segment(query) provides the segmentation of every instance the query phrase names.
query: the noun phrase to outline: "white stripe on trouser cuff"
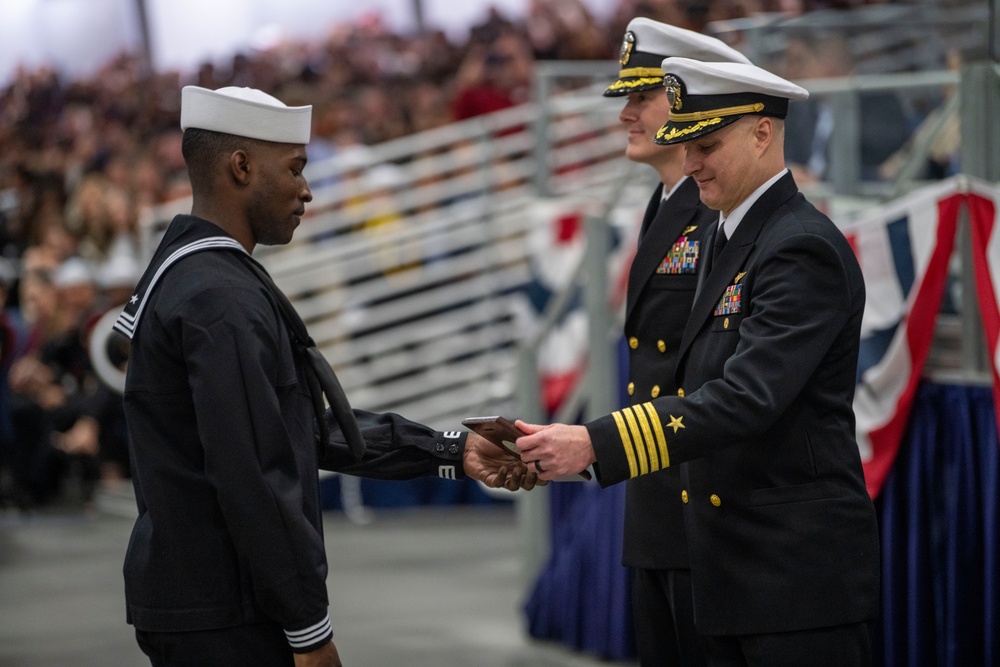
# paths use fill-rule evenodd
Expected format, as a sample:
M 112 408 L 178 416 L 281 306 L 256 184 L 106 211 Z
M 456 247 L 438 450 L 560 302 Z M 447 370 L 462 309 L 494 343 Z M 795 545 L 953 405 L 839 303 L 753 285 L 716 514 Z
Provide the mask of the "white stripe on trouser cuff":
M 313 644 L 332 632 L 332 626 L 328 614 L 323 620 L 307 628 L 294 631 L 284 630 L 288 643 L 293 648 L 302 648 Z

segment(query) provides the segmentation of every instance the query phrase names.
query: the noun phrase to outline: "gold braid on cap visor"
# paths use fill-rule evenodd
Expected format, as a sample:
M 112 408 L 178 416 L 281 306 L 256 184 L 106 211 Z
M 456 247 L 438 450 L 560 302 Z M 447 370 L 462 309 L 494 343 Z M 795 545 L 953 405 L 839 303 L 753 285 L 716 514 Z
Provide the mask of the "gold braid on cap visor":
M 685 136 L 701 130 L 705 128 L 722 122 L 722 117 L 715 117 L 708 120 L 699 122 L 694 125 L 679 129 L 675 127 L 670 129 L 669 132 L 665 132 L 666 126 L 660 128 L 656 136 L 657 139 L 668 140 L 678 137 Z
M 619 70 L 619 79 L 609 86 L 607 90 L 617 90 L 641 86 L 656 85 L 662 84 L 663 77 L 663 73 L 662 69 L 654 67 L 637 67 Z M 638 77 L 629 81 L 622 81 L 628 77 Z
M 714 118 L 752 113 L 757 113 L 763 110 L 765 106 L 763 103 L 758 102 L 756 103 L 705 111 L 686 113 L 676 113 L 671 111 L 668 119 L 672 122 L 694 122 L 706 120 Z
M 693 122 L 696 124 L 682 128 L 672 127 L 668 132 L 666 124 L 660 128 L 656 135 L 656 139 L 669 140 L 688 135 L 721 122 L 724 116 L 742 115 L 750 113 L 757 113 L 763 110 L 765 105 L 759 102 L 756 103 L 713 110 L 680 114 L 670 111 L 668 122 L 675 123 Z

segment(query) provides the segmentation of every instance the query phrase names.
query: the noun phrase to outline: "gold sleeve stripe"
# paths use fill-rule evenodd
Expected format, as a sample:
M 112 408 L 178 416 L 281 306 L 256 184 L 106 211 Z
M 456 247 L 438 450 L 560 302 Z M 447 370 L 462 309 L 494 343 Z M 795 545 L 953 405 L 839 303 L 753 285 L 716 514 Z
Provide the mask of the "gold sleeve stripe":
M 642 404 L 648 414 L 654 430 L 659 451 L 660 460 L 664 468 L 670 467 L 669 455 L 665 435 L 662 427 L 662 423 L 654 406 L 650 401 Z
M 657 445 L 645 413 L 640 407 L 636 407 L 635 410 L 636 419 L 642 431 L 649 461 L 650 472 L 654 472 L 661 469 L 660 460 L 657 451 Z
M 614 411 L 612 415 L 619 430 L 619 434 L 623 444 L 623 448 L 629 465 L 630 477 L 636 477 L 638 474 L 638 468 L 632 443 L 624 420 L 620 412 Z
M 649 471 L 649 465 L 646 453 L 646 445 L 643 441 L 642 433 L 637 424 L 634 412 L 632 406 L 621 410 L 628 424 L 635 445 L 639 466 L 639 474 L 647 474 Z

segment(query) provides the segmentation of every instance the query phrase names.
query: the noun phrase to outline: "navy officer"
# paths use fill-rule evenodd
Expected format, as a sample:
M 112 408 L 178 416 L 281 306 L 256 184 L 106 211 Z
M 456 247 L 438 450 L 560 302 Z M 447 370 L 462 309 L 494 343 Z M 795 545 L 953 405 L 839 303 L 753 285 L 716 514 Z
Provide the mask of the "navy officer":
M 852 406 L 866 288 L 854 253 L 839 229 L 801 195 L 783 161 L 783 122 L 790 100 L 806 100 L 807 91 L 756 66 L 737 63 L 705 63 L 675 56 L 662 62 L 670 112 L 656 142 L 685 147 L 684 172 L 697 183 L 701 201 L 721 213 L 711 243 L 716 258 L 707 257 L 699 272 L 699 284 L 680 345 L 676 394 L 658 396 L 582 425 L 518 425 L 529 434 L 516 441 L 523 460 L 534 463 L 546 480 L 593 465 L 598 481 L 604 486 L 680 466 L 697 630 L 704 638 L 709 665 L 848 667 L 872 664 L 868 622 L 878 615 L 879 565 L 875 511 L 864 484 Z
M 654 169 L 659 181 L 647 203 L 629 276 L 624 333 L 629 346 L 628 396 L 634 405 L 662 395 L 676 393 L 675 373 L 681 338 L 694 297 L 698 267 L 705 254 L 704 236 L 719 215 L 700 201 L 696 182 L 683 173 L 684 151 L 682 146 L 657 144 L 654 139 L 669 111 L 661 66 L 665 57 L 680 56 L 711 62 L 750 62 L 745 56 L 718 39 L 640 16 L 629 22 L 621 45 L 618 77 L 604 92 L 604 96 L 626 98 L 619 117 L 627 131 L 626 158 Z M 704 650 L 695 630 L 687 547 L 680 496 L 682 485 L 677 468 L 655 475 L 642 475 L 626 481 L 622 563 L 631 569 L 631 598 L 638 660 L 643 667 L 699 667 L 705 664 Z

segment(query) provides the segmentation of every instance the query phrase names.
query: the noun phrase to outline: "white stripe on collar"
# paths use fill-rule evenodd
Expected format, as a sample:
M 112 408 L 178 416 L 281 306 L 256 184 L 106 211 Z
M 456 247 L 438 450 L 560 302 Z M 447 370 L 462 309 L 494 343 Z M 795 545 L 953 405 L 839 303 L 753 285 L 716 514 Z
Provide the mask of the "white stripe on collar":
M 132 339 L 140 317 L 155 285 L 166 270 L 176 261 L 192 253 L 203 250 L 220 248 L 235 249 L 249 255 L 245 248 L 238 242 L 230 237 L 216 236 L 197 240 L 183 246 L 176 250 L 162 262 L 149 282 L 134 314 L 130 314 L 124 310 L 117 319 L 112 328 Z M 135 293 L 130 300 L 129 306 L 139 298 Z

